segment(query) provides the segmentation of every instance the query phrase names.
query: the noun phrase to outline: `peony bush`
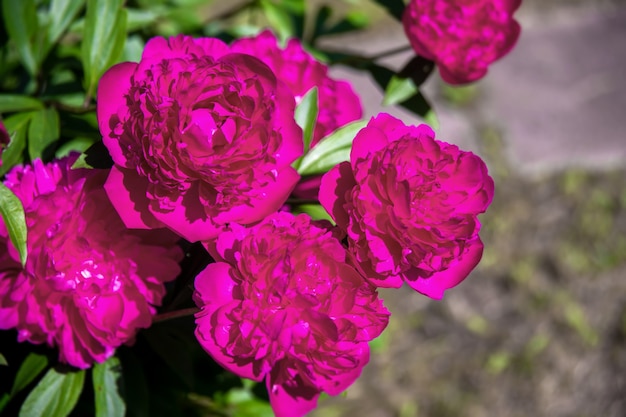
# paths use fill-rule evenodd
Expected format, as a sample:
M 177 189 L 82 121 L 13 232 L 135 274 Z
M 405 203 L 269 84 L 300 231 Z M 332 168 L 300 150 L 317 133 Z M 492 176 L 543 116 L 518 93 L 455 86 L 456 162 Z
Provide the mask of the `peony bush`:
M 0 152 L 0 364 L 9 370 L 0 382 L 0 412 L 24 416 L 110 415 L 193 416 L 207 415 L 300 417 L 315 409 L 326 395 L 337 396 L 349 390 L 370 360 L 370 345 L 393 320 L 377 289 L 407 286 L 435 300 L 467 278 L 483 256 L 479 215 L 489 209 L 495 185 L 482 158 L 439 139 L 428 124 L 412 126 L 384 112 L 364 120 L 359 92 L 349 81 L 333 78 L 330 66 L 340 63 L 371 74 L 386 92 L 386 102 L 398 103 L 429 121 L 434 111 L 417 87 L 429 73 L 409 74 L 417 59 L 438 68 L 443 79 L 451 83 L 471 82 L 485 75 L 488 66 L 512 49 L 520 31 L 512 15 L 520 2 L 439 2 L 381 3 L 403 25 L 416 56 L 400 71 L 385 67 L 376 57 L 323 49 L 317 38 L 359 26 L 346 15 L 335 25 L 326 21 L 328 10 L 304 8 L 304 2 L 253 2 L 207 17 L 204 5 L 191 12 L 178 6 L 96 0 L 62 3 L 55 1 L 36 7 L 32 2 L 2 3 L 10 53 L 0 55 L 7 76 L 0 80 Z M 410 79 L 414 85 L 398 99 L 393 87 Z M 20 27 L 37 26 L 39 41 L 21 35 Z M 252 15 L 251 25 L 240 21 Z

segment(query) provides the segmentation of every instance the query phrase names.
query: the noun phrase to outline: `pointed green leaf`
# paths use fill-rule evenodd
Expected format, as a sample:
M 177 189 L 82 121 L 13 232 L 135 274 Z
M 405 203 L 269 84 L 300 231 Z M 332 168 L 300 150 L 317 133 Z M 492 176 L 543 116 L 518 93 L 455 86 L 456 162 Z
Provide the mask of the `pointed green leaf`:
M 281 43 L 284 44 L 288 38 L 294 37 L 295 33 L 295 28 L 290 14 L 284 9 L 273 3 L 272 0 L 261 0 L 260 4 L 270 24 L 275 31 Z
M 31 120 L 28 132 L 28 151 L 31 159 L 42 158 L 48 147 L 58 139 L 60 134 L 59 117 L 57 110 L 53 108 L 47 108 L 36 112 Z
M 21 202 L 13 193 L 13 192 L 2 183 L 0 183 L 0 213 L 8 232 L 10 240 L 18 251 L 22 265 L 25 265 L 27 257 L 27 231 L 24 210 Z
M 334 224 L 336 224 L 329 214 L 324 208 L 321 204 L 302 204 L 295 206 L 292 210 L 293 214 L 304 213 L 308 214 L 313 220 L 327 220 Z
M 0 94 L 0 113 L 11 112 L 15 112 L 19 111 L 41 109 L 44 107 L 42 102 L 36 99 L 27 96 L 21 95 L 4 94 Z
M 50 46 L 54 45 L 60 37 L 74 20 L 85 4 L 85 0 L 52 0 L 49 11 L 50 21 L 48 28 L 48 41 Z
M 72 410 L 76 404 L 83 388 L 85 372 L 84 370 L 74 372 L 60 373 L 52 367 L 43 378 L 31 392 L 26 399 L 20 410 L 19 417 L 66 417 Z
M 383 106 L 388 106 L 400 103 L 406 100 L 418 92 L 418 88 L 411 78 L 402 78 L 396 75 L 394 75 L 387 85 L 383 101 Z
M 0 414 L 6 406 L 10 400 L 11 398 L 8 393 L 4 393 L 0 398 Z
M 22 162 L 23 152 L 26 146 L 26 136 L 30 120 L 34 116 L 34 112 L 29 112 L 25 113 L 19 113 L 8 118 L 4 122 L 6 128 L 10 135 L 10 141 L 2 154 L 2 165 L 0 168 L 0 175 L 2 175 L 15 165 Z
M 300 175 L 312 175 L 325 173 L 337 164 L 349 160 L 353 140 L 356 135 L 367 123 L 366 121 L 357 121 L 338 129 L 323 139 L 305 155 L 298 170 Z
M 94 365 L 93 370 L 93 383 L 95 394 L 95 401 L 96 417 L 124 417 L 126 410 L 126 406 L 121 394 L 122 379 L 123 379 L 121 363 L 117 357 L 111 357 L 106 362 Z
M 38 61 L 34 43 L 38 29 L 38 21 L 35 0 L 22 0 L 18 1 L 12 0 L 4 0 L 2 4 L 5 27 L 10 38 L 14 41 L 22 63 L 32 77 L 37 74 L 38 68 Z
M 81 51 L 82 60 L 85 76 L 85 85 L 89 97 L 94 95 L 99 79 L 106 70 L 117 61 L 122 54 L 126 37 L 127 13 L 123 6 L 123 0 L 88 0 L 86 16 L 84 26 L 84 36 Z
M 6 359 L 2 353 L 0 353 L 0 366 L 8 366 L 8 363 Z
M 295 113 L 295 119 L 298 125 L 302 128 L 304 145 L 303 150 L 303 156 L 308 153 L 312 139 L 318 113 L 318 92 L 317 87 L 314 87 L 306 93 L 296 108 Z M 297 169 L 303 157 L 301 157 L 294 162 L 294 167 Z
M 48 365 L 48 360 L 46 356 L 33 353 L 30 353 L 24 360 L 21 365 L 15 378 L 10 395 L 14 396 L 30 384 Z
M 101 169 L 110 169 L 113 165 L 113 161 L 107 149 L 104 145 L 102 141 L 99 141 L 94 143 L 86 150 L 82 153 L 72 166 L 71 169 L 85 168 L 88 169 L 96 168 Z

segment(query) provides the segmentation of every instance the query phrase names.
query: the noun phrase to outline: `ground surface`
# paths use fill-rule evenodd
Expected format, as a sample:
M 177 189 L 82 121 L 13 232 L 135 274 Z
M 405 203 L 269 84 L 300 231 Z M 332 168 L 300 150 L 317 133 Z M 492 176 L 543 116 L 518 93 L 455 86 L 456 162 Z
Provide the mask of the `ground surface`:
M 626 417 L 626 9 L 623 2 L 548 1 L 525 1 L 519 14 L 524 30 L 516 50 L 492 68 L 488 76 L 472 88 L 449 89 L 432 76 L 425 89 L 434 99 L 441 126 L 438 137 L 484 155 L 496 182 L 496 198 L 488 213 L 482 216 L 485 256 L 476 271 L 441 302 L 431 301 L 408 289 L 381 292 L 393 316 L 388 330 L 376 344 L 370 365 L 344 398 L 325 399 L 313 416 L 408 417 L 485 417 L 489 416 L 582 417 Z M 378 52 L 404 44 L 402 29 L 385 20 L 377 30 L 365 35 L 329 40 L 329 44 L 349 45 L 360 51 Z M 334 69 L 335 74 L 353 79 L 362 95 L 369 116 L 381 111 L 380 98 L 367 76 L 342 69 Z M 390 109 L 407 122 L 419 122 L 407 112 Z M 409 54 L 386 60 L 389 65 L 401 66 Z

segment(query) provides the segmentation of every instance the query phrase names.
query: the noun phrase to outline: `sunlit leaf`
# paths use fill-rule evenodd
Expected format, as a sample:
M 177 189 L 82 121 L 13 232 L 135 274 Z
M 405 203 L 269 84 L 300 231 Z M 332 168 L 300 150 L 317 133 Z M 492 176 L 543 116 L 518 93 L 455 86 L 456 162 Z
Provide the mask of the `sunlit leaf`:
M 112 357 L 103 363 L 95 364 L 93 368 L 93 383 L 95 394 L 95 403 L 96 417 L 124 417 L 126 410 L 125 402 L 121 394 L 122 377 L 123 379 L 121 364 L 117 357 Z
M 386 106 L 394 105 L 403 102 L 418 92 L 418 88 L 417 87 L 411 78 L 402 78 L 396 75 L 394 75 L 387 85 L 383 101 L 383 105 Z
M 84 370 L 74 372 L 60 373 L 52 367 L 33 390 L 30 392 L 20 410 L 19 417 L 64 417 L 70 414 L 75 405 L 83 388 L 85 372 Z
M 327 211 L 319 204 L 301 204 L 293 207 L 292 211 L 294 214 L 301 213 L 305 213 L 309 215 L 313 220 L 327 220 L 334 224 L 334 221 Z
M 13 192 L 2 183 L 0 183 L 0 213 L 8 232 L 10 240 L 18 251 L 22 265 L 25 265 L 27 257 L 27 231 L 24 210 L 21 202 L 13 193 Z
M 303 155 L 305 155 L 309 150 L 313 135 L 318 113 L 318 92 L 317 87 L 314 87 L 307 92 L 298 105 L 295 111 L 295 119 L 297 123 L 303 130 L 303 138 L 304 146 Z M 294 162 L 294 167 L 297 169 L 303 157 Z
M 352 142 L 358 131 L 364 127 L 367 123 L 366 121 L 357 121 L 338 129 L 323 139 L 305 155 L 298 169 L 299 175 L 312 175 L 325 173 L 337 164 L 349 160 Z
M 30 384 L 48 365 L 48 360 L 46 356 L 34 353 L 30 353 L 24 360 L 21 365 L 15 378 L 11 391 L 11 397 L 18 393 Z
M 53 108 L 47 108 L 35 112 L 30 123 L 28 131 L 28 151 L 31 159 L 41 158 L 47 152 L 47 148 L 54 143 L 58 139 L 60 134 L 59 117 L 57 110 Z

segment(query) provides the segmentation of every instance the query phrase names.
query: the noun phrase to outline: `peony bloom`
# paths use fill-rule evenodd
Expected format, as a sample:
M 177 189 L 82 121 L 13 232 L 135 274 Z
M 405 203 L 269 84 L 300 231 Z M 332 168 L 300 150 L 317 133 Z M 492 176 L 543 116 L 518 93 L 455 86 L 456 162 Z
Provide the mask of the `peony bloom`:
M 28 258 L 25 268 L 21 266 L 18 253 L 8 238 L 5 224 L 0 219 L 0 329 L 17 328 L 18 340 L 58 346 L 60 361 L 82 368 L 89 368 L 93 362 L 103 362 L 123 343 L 132 342 L 138 329 L 150 327 L 153 316 L 165 293 L 164 282 L 175 279 L 181 270 L 178 263 L 182 258 L 182 251 L 176 244 L 178 237 L 166 229 L 151 231 L 128 231 L 109 201 L 103 187 L 107 172 L 97 170 L 69 169 L 76 156 L 45 165 L 36 159 L 32 166 L 16 167 L 8 173 L 5 183 L 17 196 L 24 206 L 28 233 Z
M 318 141 L 338 128 L 362 117 L 362 108 L 360 100 L 348 82 L 332 79 L 328 74 L 328 68 L 304 50 L 298 39 L 290 39 L 284 49 L 280 49 L 277 38 L 267 29 L 255 37 L 236 40 L 232 45 L 232 50 L 257 57 L 270 67 L 291 90 L 295 96 L 297 102 L 313 87 L 318 87 L 318 95 L 319 111 L 311 145 L 315 145 Z
M 4 125 L 0 119 L 0 166 L 2 166 L 2 161 L 1 156 L 4 149 L 8 144 L 10 140 L 10 137 Z
M 232 52 L 227 45 L 217 39 L 203 38 L 196 39 L 180 35 L 171 39 L 153 38 L 147 43 L 140 63 L 123 63 L 110 68 L 100 81 L 98 92 L 98 120 L 103 139 L 115 163 L 105 186 L 109 197 L 127 226 L 133 228 L 156 228 L 166 226 L 190 241 L 206 240 L 215 237 L 222 226 L 230 222 L 248 224 L 260 220 L 281 206 L 299 179 L 298 173 L 289 165 L 303 152 L 302 132 L 294 120 L 295 101 L 293 95 L 266 65 L 251 56 Z
M 406 35 L 417 54 L 433 61 L 438 65 L 441 76 L 446 82 L 453 84 L 462 84 L 478 80 L 486 74 L 488 66 L 508 53 L 517 41 L 521 28 L 512 15 L 520 5 L 522 0 L 411 0 L 405 10 L 403 17 L 403 23 Z
M 376 289 L 346 262 L 347 253 L 335 235 L 326 226 L 328 222 L 311 222 L 307 215 L 294 216 L 287 212 L 278 212 L 250 229 L 234 224 L 218 237 L 214 247 L 210 248 L 219 262 L 210 265 L 196 277 L 194 301 L 202 310 L 196 314 L 196 336 L 203 348 L 220 364 L 237 375 L 259 381 L 265 378 L 271 404 L 278 417 L 298 417 L 315 408 L 320 391 L 336 396 L 354 382 L 369 359 L 368 342 L 378 336 L 387 325 L 389 313 L 378 298 Z
M 477 215 L 485 211 L 493 198 L 494 184 L 483 161 L 472 153 L 459 150 L 457 146 L 435 140 L 433 131 L 426 125 L 406 126 L 399 120 L 387 114 L 380 114 L 358 133 L 353 143 L 350 160 L 336 166 L 323 177 L 319 197 L 322 204 L 341 228 L 347 232 L 350 250 L 363 274 L 380 287 L 400 287 L 404 280 L 417 291 L 435 299 L 442 298 L 444 291 L 460 283 L 478 263 L 482 255 L 483 245 L 478 234 L 480 226 Z

